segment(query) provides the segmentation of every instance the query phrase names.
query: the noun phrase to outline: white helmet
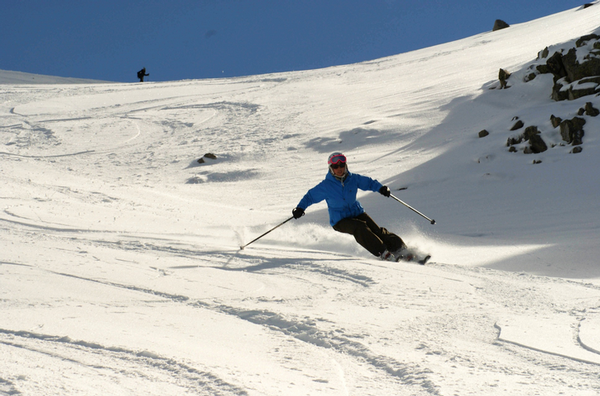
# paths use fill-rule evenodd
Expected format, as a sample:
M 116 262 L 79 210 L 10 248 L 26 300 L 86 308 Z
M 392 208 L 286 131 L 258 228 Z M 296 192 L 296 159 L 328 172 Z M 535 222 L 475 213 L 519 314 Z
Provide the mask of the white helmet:
M 347 159 L 345 155 L 340 152 L 334 152 L 329 156 L 328 160 L 329 170 L 333 176 L 337 178 L 342 179 L 346 177 L 348 171 L 347 164 Z M 344 167 L 345 171 L 344 171 L 343 175 L 339 176 L 335 174 L 334 169 L 337 169 L 340 165 Z

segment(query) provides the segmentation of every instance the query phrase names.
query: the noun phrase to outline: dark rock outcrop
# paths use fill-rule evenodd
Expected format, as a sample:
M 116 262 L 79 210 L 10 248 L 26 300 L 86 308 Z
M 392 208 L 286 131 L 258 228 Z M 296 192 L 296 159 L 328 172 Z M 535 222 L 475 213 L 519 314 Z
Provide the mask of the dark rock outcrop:
M 571 44 L 553 52 L 547 47 L 538 53 L 537 59 L 514 76 L 523 75 L 521 83 L 527 83 L 540 74 L 551 74 L 553 78 L 552 97 L 556 101 L 581 99 L 582 97 L 595 96 L 594 100 L 587 102 L 577 110 L 571 108 L 569 111 L 571 119 L 564 119 L 553 114 L 549 117 L 552 128 L 558 128 L 563 142 L 557 141 L 556 131 L 541 132 L 536 126 L 528 126 L 521 134 L 508 137 L 506 144 L 509 152 L 531 154 L 543 153 L 551 147 L 564 147 L 568 145 L 572 146 L 570 153 L 576 154 L 583 151 L 584 126 L 587 118 L 600 116 L 600 61 L 600 34 L 589 34 L 572 41 Z M 500 68 L 498 76 L 500 83 L 500 89 L 508 87 L 507 83 L 510 73 Z M 510 131 L 516 131 L 524 127 L 524 123 L 515 116 Z M 534 157 L 533 163 L 541 163 L 540 157 Z M 511 80 L 511 87 L 521 82 Z
M 575 146 L 583 143 L 582 139 L 584 135 L 583 127 L 586 123 L 585 119 L 579 117 L 575 117 L 572 119 L 561 122 L 560 127 L 560 131 L 562 139 L 566 142 Z
M 585 104 L 584 111 L 585 115 L 591 116 L 594 117 L 598 116 L 600 114 L 600 110 L 597 109 L 592 106 L 594 105 L 590 102 L 588 102 Z
M 197 160 L 197 163 L 201 164 L 206 162 L 205 159 L 206 158 L 213 160 L 216 160 L 217 158 L 217 156 L 215 154 L 211 153 L 206 153 L 205 155 Z
M 554 84 L 552 91 L 552 98 L 557 101 L 568 100 L 574 100 L 588 95 L 592 95 L 600 92 L 600 36 L 596 34 L 591 34 L 580 37 L 575 43 L 575 47 L 571 48 L 565 53 L 563 50 L 554 52 L 546 61 L 545 64 L 537 65 L 535 69 L 539 73 L 543 74 L 552 73 Z M 538 59 L 545 59 L 549 52 L 547 47 L 538 54 Z M 535 76 L 534 74 L 529 74 L 526 79 L 528 81 L 532 80 Z M 581 49 L 586 46 L 590 47 L 583 50 L 589 52 L 582 56 Z
M 500 89 L 504 89 L 508 88 L 507 83 L 508 78 L 511 76 L 511 73 L 501 68 L 500 67 L 498 76 L 500 83 Z
M 562 121 L 563 120 L 559 117 L 555 117 L 554 115 L 551 115 L 550 119 L 553 127 L 556 128 L 559 126 Z
M 495 31 L 503 29 L 510 27 L 510 25 L 502 20 L 498 19 L 494 22 L 493 31 Z
M 529 139 L 530 144 L 530 148 L 533 153 L 540 153 L 546 151 L 548 148 L 546 144 L 542 138 L 539 134 L 534 134 L 536 135 L 532 135 Z
M 514 127 L 511 127 L 510 131 L 514 131 L 522 128 L 524 125 L 523 121 L 519 120 L 512 126 Z
M 525 147 L 523 152 L 526 154 L 536 153 L 535 154 L 543 152 L 549 149 L 547 145 L 540 135 L 540 132 L 536 126 L 528 126 L 522 134 L 516 137 L 512 137 L 507 140 L 507 145 L 509 148 L 509 152 L 516 152 L 517 150 L 514 146 L 521 143 L 525 141 L 529 141 L 529 146 Z

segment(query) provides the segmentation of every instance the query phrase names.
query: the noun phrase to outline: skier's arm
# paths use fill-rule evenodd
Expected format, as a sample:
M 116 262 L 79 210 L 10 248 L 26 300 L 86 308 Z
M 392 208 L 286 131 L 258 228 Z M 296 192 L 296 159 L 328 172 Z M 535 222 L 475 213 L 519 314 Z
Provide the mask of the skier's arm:
M 366 191 L 371 191 L 378 192 L 386 197 L 390 197 L 391 193 L 390 189 L 387 186 L 383 185 L 378 181 L 368 177 L 358 175 L 360 176 L 359 183 L 359 188 Z
M 326 197 L 324 189 L 321 183 L 316 186 L 312 188 L 306 193 L 297 206 L 298 207 L 304 210 L 313 204 L 323 201 Z
M 358 186 L 361 190 L 368 191 L 378 192 L 383 186 L 380 182 L 376 180 L 369 177 L 360 175 L 355 175 L 359 177 Z
M 297 207 L 292 210 L 293 218 L 297 219 L 304 215 L 304 211 L 310 206 L 315 203 L 320 202 L 326 198 L 326 193 L 322 182 L 316 186 L 308 191 L 301 200 L 298 204 Z

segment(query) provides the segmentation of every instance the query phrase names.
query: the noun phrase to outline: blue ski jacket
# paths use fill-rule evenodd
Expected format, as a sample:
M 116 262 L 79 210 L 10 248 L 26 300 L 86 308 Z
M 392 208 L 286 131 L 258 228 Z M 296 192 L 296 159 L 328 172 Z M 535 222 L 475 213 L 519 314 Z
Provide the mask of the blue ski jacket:
M 296 207 L 306 210 L 311 205 L 326 200 L 328 207 L 331 227 L 341 220 L 345 218 L 354 217 L 364 213 L 364 209 L 356 197 L 358 189 L 377 192 L 383 185 L 372 178 L 352 173 L 348 171 L 344 180 L 339 180 L 333 174 L 328 173 L 324 180 L 314 187 L 309 190 Z

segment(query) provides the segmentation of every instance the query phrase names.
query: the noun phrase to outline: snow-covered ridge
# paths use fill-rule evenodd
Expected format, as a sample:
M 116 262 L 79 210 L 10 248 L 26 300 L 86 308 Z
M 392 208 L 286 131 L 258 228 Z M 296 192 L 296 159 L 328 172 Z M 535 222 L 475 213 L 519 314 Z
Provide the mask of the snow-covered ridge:
M 101 81 L 89 79 L 71 78 L 43 75 L 14 71 L 0 70 L 0 84 L 20 85 L 25 84 L 85 84 L 106 83 L 105 81 Z

